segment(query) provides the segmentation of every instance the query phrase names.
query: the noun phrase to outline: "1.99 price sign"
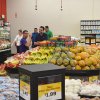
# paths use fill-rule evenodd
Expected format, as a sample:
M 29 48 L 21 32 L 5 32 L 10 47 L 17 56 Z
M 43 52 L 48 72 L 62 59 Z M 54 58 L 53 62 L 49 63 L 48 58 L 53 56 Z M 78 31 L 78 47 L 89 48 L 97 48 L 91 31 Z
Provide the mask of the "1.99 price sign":
M 61 82 L 57 82 L 59 83 L 55 83 L 43 85 L 39 85 L 38 88 L 38 100 L 55 100 L 62 99 L 62 94 L 61 89 L 62 91 L 61 86 Z
M 47 97 L 56 96 L 56 92 L 49 92 L 51 93 L 46 93 L 45 96 Z

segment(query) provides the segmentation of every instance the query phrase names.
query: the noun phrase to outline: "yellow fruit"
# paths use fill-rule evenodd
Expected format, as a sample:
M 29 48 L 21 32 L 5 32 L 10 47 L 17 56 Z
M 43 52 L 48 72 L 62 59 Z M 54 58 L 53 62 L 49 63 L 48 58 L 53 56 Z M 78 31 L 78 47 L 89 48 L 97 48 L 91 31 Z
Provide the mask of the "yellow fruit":
M 77 65 L 77 61 L 75 60 L 70 60 L 70 65 L 74 67 L 75 66 Z
M 81 69 L 83 70 L 90 70 L 90 67 L 88 66 L 86 66 Z
M 70 48 L 70 51 L 75 54 L 77 53 L 77 49 L 75 48 Z
M 62 58 L 66 58 L 68 56 L 63 52 L 62 51 L 61 56 Z
M 50 63 L 55 64 L 56 64 L 57 60 L 54 58 L 53 57 L 50 61 Z
M 62 51 L 64 52 L 68 51 L 68 48 L 66 47 L 62 47 Z
M 60 52 L 61 50 L 61 48 L 60 47 L 56 47 L 55 50 L 55 52 Z
M 74 59 L 75 58 L 75 54 L 71 52 L 67 52 L 68 57 Z
M 97 65 L 97 63 L 98 63 L 96 58 L 94 57 L 90 57 L 90 61 L 91 60 L 93 65 Z
M 81 67 L 78 65 L 76 65 L 75 68 L 77 70 L 81 70 Z
M 81 58 L 80 56 L 76 56 L 75 59 L 76 60 L 78 61 L 82 59 Z
M 82 46 L 78 46 L 77 49 L 78 53 L 83 52 L 84 51 L 84 47 Z
M 69 60 L 68 59 L 64 59 L 63 62 L 64 66 L 65 66 L 69 65 Z
M 72 70 L 72 69 L 71 65 L 69 65 L 65 68 L 68 70 Z
M 80 60 L 78 63 L 80 67 L 85 67 L 85 63 L 84 60 Z
M 62 65 L 63 61 L 64 60 L 60 57 L 61 58 L 57 59 L 57 65 Z
M 87 66 L 91 66 L 92 64 L 92 60 L 88 58 L 85 59 L 85 63 Z
M 97 64 L 95 67 L 98 69 L 100 69 L 100 64 Z
M 86 52 L 82 52 L 78 55 L 82 58 L 80 59 L 84 59 L 83 60 L 89 57 L 89 54 Z
M 92 64 L 90 67 L 91 70 L 95 70 L 96 69 Z

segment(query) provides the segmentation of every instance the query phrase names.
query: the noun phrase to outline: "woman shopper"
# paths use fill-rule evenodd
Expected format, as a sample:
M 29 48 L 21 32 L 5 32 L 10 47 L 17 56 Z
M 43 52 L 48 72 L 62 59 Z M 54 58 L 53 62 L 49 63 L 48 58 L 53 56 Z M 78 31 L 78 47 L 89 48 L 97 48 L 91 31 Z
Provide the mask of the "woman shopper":
M 15 44 L 17 51 L 17 53 L 20 53 L 20 42 L 23 36 L 21 28 L 19 31 L 18 29 L 18 34 L 15 38 L 13 43 L 12 44 L 12 45 Z

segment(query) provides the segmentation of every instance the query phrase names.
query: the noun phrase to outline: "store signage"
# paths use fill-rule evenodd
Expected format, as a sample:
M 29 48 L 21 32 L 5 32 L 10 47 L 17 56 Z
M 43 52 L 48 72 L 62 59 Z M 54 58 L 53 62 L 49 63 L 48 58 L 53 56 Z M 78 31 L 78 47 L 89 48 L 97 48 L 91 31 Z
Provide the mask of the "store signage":
M 57 100 L 62 98 L 61 93 L 61 82 L 57 82 L 59 83 L 55 83 L 43 85 L 39 85 L 38 88 L 38 96 L 39 100 Z
M 62 99 L 62 88 L 61 75 L 53 75 L 53 76 L 39 77 L 38 80 L 38 100 L 55 100 Z
M 99 79 L 99 76 L 90 76 L 89 78 L 89 82 L 93 82 Z
M 29 80 L 30 80 L 28 75 L 26 79 L 26 75 L 22 75 L 21 77 L 20 75 L 20 95 L 22 98 L 26 100 L 30 100 L 30 85 Z

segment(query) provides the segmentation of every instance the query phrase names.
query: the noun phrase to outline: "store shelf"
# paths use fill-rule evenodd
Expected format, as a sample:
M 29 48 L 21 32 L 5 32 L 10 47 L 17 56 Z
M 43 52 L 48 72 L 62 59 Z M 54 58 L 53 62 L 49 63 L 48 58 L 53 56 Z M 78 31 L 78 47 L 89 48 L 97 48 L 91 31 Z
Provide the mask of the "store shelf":
M 90 34 L 84 34 L 86 33 L 80 35 L 100 35 L 100 34 L 94 34 L 96 33 Z
M 100 69 L 96 70 L 66 70 L 66 76 L 86 76 L 99 75 L 100 73 Z
M 96 42 L 96 43 L 100 43 L 100 42 Z
M 86 44 L 90 44 L 90 43 L 84 43 Z M 95 44 L 96 43 L 92 43 L 91 44 Z
M 82 95 L 78 95 L 82 98 L 91 98 L 100 97 L 100 96 L 90 96 Z
M 99 43 L 97 42 L 96 41 L 97 38 L 100 34 L 100 20 L 81 20 L 80 23 L 80 32 L 81 32 L 80 36 L 84 36 L 85 40 L 85 44 L 91 44 L 89 45 Z M 89 38 L 89 43 L 86 43 L 86 39 Z M 95 39 L 95 43 L 92 43 L 92 39 Z
M 83 26 L 100 26 L 100 25 L 80 25 Z
M 12 49 L 3 49 L 5 50 L 0 50 L 0 54 L 2 52 L 9 51 Z
M 82 42 L 80 43 L 84 43 L 86 42 Z
M 80 31 L 92 31 L 94 29 L 83 29 Z

